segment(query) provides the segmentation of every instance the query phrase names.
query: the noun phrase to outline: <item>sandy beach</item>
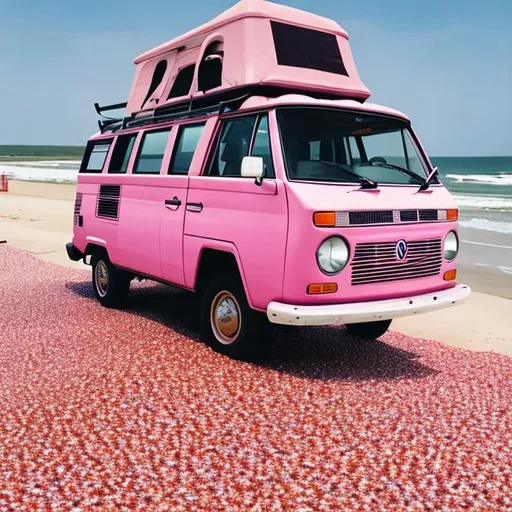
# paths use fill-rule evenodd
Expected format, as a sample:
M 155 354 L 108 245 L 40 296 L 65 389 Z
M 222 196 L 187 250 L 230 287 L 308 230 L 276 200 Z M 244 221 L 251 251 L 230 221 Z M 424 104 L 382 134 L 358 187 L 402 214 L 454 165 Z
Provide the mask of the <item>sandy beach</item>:
M 509 269 L 512 264 L 512 235 L 497 235 L 461 228 L 462 248 L 459 265 L 459 280 L 472 287 L 473 295 L 468 302 L 458 307 L 410 318 L 400 319 L 393 322 L 392 329 L 401 333 L 425 339 L 441 341 L 453 346 L 478 351 L 492 351 L 512 355 L 512 276 Z M 18 181 L 9 181 L 9 193 L 0 193 L 0 240 L 6 240 L 8 245 L 25 250 L 43 260 L 68 267 L 87 269 L 82 263 L 70 262 L 65 252 L 65 244 L 71 240 L 75 185 Z

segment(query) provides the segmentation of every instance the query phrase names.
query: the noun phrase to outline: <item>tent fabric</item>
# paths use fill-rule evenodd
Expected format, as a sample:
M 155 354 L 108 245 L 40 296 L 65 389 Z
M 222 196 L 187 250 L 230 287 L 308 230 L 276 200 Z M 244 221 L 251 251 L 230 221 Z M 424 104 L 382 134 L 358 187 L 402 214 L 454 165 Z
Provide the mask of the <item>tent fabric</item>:
M 371 94 L 359 77 L 354 61 L 346 32 L 334 21 L 293 8 L 261 0 L 243 0 L 209 22 L 171 41 L 144 53 L 135 60 L 136 69 L 127 107 L 127 114 L 163 106 L 221 91 L 252 85 L 265 85 L 350 99 L 365 100 Z M 192 79 L 184 80 L 189 90 L 181 84 L 175 87 L 176 78 L 184 70 L 180 77 L 193 72 Z M 175 95 L 176 89 L 183 95 Z

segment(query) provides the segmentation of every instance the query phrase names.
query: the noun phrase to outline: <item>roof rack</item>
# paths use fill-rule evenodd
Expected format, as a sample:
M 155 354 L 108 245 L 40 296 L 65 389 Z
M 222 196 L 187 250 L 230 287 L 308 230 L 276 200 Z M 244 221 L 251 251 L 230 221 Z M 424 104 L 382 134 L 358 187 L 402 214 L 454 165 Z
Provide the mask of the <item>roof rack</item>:
M 127 104 L 127 102 L 123 102 L 123 103 L 101 106 L 97 103 L 93 103 L 96 111 L 101 116 L 103 112 L 112 110 L 116 110 L 124 108 L 126 108 Z
M 98 120 L 98 124 L 99 128 L 102 133 L 109 127 L 114 125 L 122 121 L 122 118 L 110 118 L 103 115 L 103 112 L 125 108 L 127 105 L 127 101 L 122 103 L 113 104 L 109 105 L 101 106 L 97 103 L 94 103 L 95 111 L 101 116 L 105 118 L 104 120 Z
M 323 91 L 306 90 L 302 88 L 265 85 L 247 85 L 202 96 L 169 105 L 165 105 L 148 110 L 142 110 L 125 117 L 116 119 L 110 118 L 98 121 L 101 133 L 114 132 L 125 129 L 166 122 L 178 119 L 190 118 L 213 114 L 221 114 L 227 110 L 237 110 L 245 100 L 252 96 L 257 95 L 268 97 L 277 97 L 287 94 L 305 94 L 312 97 L 327 99 L 340 99 L 339 94 L 327 93 Z M 124 107 L 125 103 L 101 107 L 95 102 L 96 111 L 105 117 L 102 112 Z M 360 98 L 359 101 L 364 102 L 366 98 Z
M 246 93 L 234 98 L 216 98 L 217 102 L 212 102 L 212 97 L 206 98 L 203 97 L 190 100 L 185 103 L 157 108 L 150 110 L 138 112 L 124 118 L 100 120 L 98 122 L 101 133 L 111 132 L 153 124 L 162 123 L 178 119 L 199 117 L 211 114 L 221 114 L 228 110 L 235 110 L 251 95 Z M 95 102 L 95 108 L 98 113 L 108 110 L 114 110 L 115 107 L 122 108 L 121 104 L 104 107 L 101 107 Z

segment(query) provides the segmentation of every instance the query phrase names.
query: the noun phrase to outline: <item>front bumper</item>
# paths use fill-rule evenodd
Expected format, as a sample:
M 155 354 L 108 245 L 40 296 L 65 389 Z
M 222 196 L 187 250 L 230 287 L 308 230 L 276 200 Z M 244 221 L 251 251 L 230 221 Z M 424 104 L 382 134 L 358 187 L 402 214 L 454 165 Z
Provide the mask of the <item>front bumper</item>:
M 303 326 L 310 325 L 339 325 L 386 320 L 429 312 L 463 303 L 470 297 L 471 290 L 467 285 L 458 284 L 451 289 L 419 295 L 400 298 L 368 302 L 313 306 L 297 306 L 275 302 L 271 302 L 266 310 L 269 321 L 277 324 Z

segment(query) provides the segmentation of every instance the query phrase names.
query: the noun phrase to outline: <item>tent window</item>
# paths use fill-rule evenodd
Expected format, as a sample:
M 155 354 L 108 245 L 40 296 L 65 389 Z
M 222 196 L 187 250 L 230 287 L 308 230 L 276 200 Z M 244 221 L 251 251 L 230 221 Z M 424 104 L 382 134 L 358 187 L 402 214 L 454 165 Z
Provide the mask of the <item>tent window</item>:
M 204 92 L 213 89 L 222 85 L 222 79 L 223 57 L 224 55 L 222 42 L 217 41 L 210 44 L 206 49 L 199 67 L 198 78 L 198 89 Z
M 167 69 L 167 60 L 160 60 L 154 69 L 152 80 L 146 96 L 142 105 L 143 108 L 146 103 L 161 83 L 164 77 L 165 73 Z
M 169 99 L 187 95 L 189 94 L 192 83 L 196 65 L 192 64 L 180 70 L 174 82 L 168 97 L 167 99 Z
M 315 30 L 308 29 L 278 22 L 270 21 L 272 30 L 277 57 L 277 61 L 279 65 L 311 69 L 348 76 L 340 51 L 337 40 L 335 35 Z

